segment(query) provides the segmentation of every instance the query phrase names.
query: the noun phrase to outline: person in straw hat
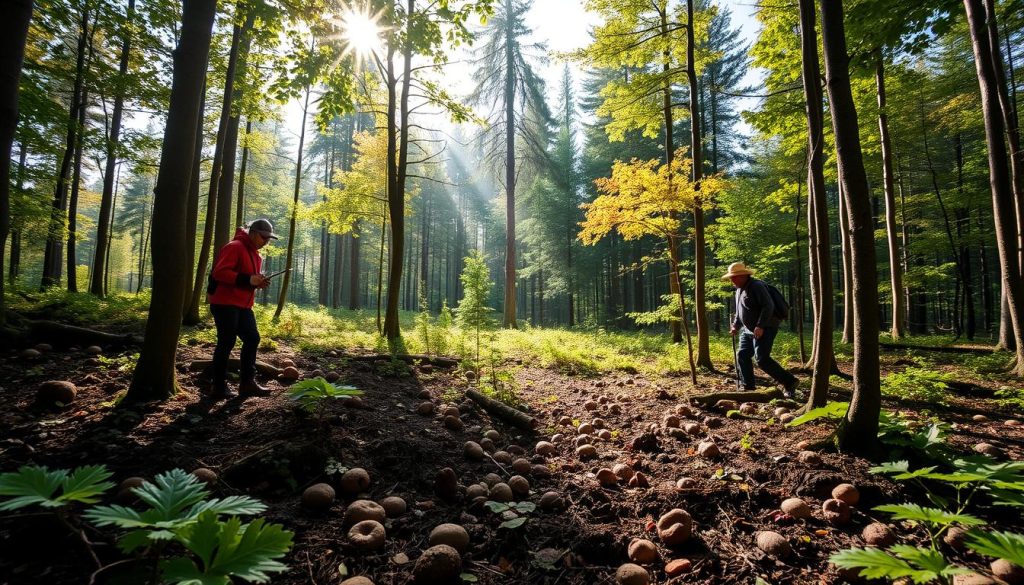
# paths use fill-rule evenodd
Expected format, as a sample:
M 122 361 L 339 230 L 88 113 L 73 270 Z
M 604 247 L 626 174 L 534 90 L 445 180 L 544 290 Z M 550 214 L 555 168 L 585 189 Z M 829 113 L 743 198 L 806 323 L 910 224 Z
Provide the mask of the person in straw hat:
M 764 282 L 753 277 L 754 271 L 741 262 L 735 262 L 730 265 L 722 280 L 730 281 L 736 289 L 734 296 L 736 311 L 730 332 L 732 336 L 739 335 L 739 348 L 736 354 L 736 366 L 741 386 L 746 390 L 755 390 L 755 381 L 753 371 L 753 362 L 782 386 L 785 397 L 792 398 L 799 380 L 771 357 L 772 346 L 778 332 L 781 319 L 776 313 L 776 304 L 768 287 Z

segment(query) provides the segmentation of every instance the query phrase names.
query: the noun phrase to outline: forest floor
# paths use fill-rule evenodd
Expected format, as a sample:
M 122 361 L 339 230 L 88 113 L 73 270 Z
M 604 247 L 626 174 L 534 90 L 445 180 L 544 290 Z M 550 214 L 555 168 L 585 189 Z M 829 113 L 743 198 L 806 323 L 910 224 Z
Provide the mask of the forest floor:
M 880 453 L 876 462 L 824 450 L 817 458 L 801 454 L 807 443 L 828 438 L 836 423 L 826 418 L 791 428 L 781 425 L 776 408 L 797 405 L 783 402 L 759 405 L 754 415 L 730 419 L 724 411 L 686 406 L 691 393 L 732 390 L 731 372 L 703 373 L 694 389 L 686 377 L 632 369 L 580 373 L 517 356 L 488 365 L 503 372 L 499 395 L 519 402 L 540 424 L 530 433 L 489 415 L 464 398 L 471 374 L 458 367 L 350 358 L 372 352 L 322 343 L 304 348 L 284 342 L 260 353 L 261 361 L 280 365 L 291 359 L 303 375 L 337 372 L 341 381 L 365 391 L 360 401 L 334 401 L 319 420 L 298 410 L 280 381 L 263 379 L 275 392 L 268 397 L 213 401 L 202 393 L 203 379 L 187 369 L 191 360 L 210 356 L 210 342 L 192 339 L 178 353 L 180 394 L 143 413 L 118 407 L 115 400 L 128 386 L 135 348 L 105 347 L 100 355 L 89 355 L 79 348 L 58 348 L 26 360 L 16 348 L 0 358 L 0 473 L 30 462 L 60 469 L 102 463 L 114 472 L 115 482 L 134 475 L 149 478 L 172 468 L 210 468 L 220 475 L 212 489 L 217 495 L 247 494 L 268 504 L 267 518 L 295 532 L 295 546 L 285 559 L 289 569 L 271 581 L 286 584 L 335 584 L 352 575 L 365 575 L 378 585 L 407 583 L 435 525 L 449 522 L 464 525 L 471 538 L 462 563 L 463 581 L 497 584 L 611 584 L 633 538 L 649 539 L 657 545 L 659 559 L 646 565 L 655 583 L 830 583 L 841 581 L 828 556 L 841 549 L 865 545 L 860 532 L 872 521 L 888 522 L 904 544 L 928 544 L 925 529 L 872 510 L 878 504 L 925 501 L 922 489 L 868 471 L 874 464 L 908 456 L 895 451 Z M 941 403 L 922 403 L 918 397 L 887 396 L 884 408 L 908 421 L 948 423 L 946 444 L 968 455 L 977 442 L 991 443 L 1017 462 L 1024 456 L 1024 430 L 1005 421 L 1019 415 L 1020 405 L 1006 398 L 1008 381 L 993 373 L 965 373 L 964 354 L 887 351 L 882 356 L 886 375 L 920 371 L 949 372 Z M 81 544 L 38 515 L 0 515 L 0 583 L 88 583 L 96 566 Z M 526 522 L 515 528 L 500 528 L 503 518 L 465 495 L 465 488 L 495 473 L 505 482 L 514 474 L 511 459 L 528 459 L 529 494 L 516 499 L 537 503 L 545 492 L 559 493 L 562 506 L 525 512 Z M 356 499 L 378 499 L 398 495 L 408 503 L 409 512 L 386 521 L 387 541 L 381 551 L 359 552 L 348 541 L 343 511 Z M 365 468 L 372 482 L 364 494 L 343 494 L 324 512 L 307 511 L 300 502 L 303 489 L 319 481 L 337 485 L 341 470 Z M 850 522 L 836 527 L 823 519 L 821 504 L 840 483 L 853 483 L 861 493 Z M 694 519 L 693 537 L 679 546 L 664 546 L 653 527 L 661 515 L 674 508 L 686 509 Z M 42 381 L 69 380 L 79 388 L 76 400 L 62 409 L 47 408 L 35 402 L 35 390 Z M 598 483 L 597 471 L 624 463 L 646 478 L 637 485 Z M 114 545 L 114 533 L 86 528 L 99 561 L 107 563 L 123 558 Z M 1024 519 L 979 502 L 974 512 L 1004 530 L 1022 531 Z M 754 542 L 764 529 L 780 532 L 793 548 L 784 559 L 767 555 Z M 495 430 L 494 451 L 478 461 L 465 456 L 463 445 Z M 445 467 L 454 470 L 461 488 L 454 499 L 438 496 L 437 475 Z M 592 422 L 596 456 L 582 459 L 577 453 L 578 426 Z M 779 512 L 782 500 L 803 497 L 814 514 L 797 520 Z M 987 573 L 986 559 L 951 548 L 942 552 L 959 564 Z M 707 458 L 696 451 L 702 441 L 714 441 L 721 454 Z M 448 406 L 458 407 L 461 424 L 445 423 L 441 413 Z M 691 434 L 670 430 L 676 412 L 682 425 L 697 423 Z M 543 456 L 534 450 L 539 440 L 553 442 L 554 452 Z M 669 577 L 667 565 L 683 558 L 685 572 Z M 106 570 L 96 582 L 117 583 Z M 421 415 L 417 407 L 432 402 L 431 414 Z

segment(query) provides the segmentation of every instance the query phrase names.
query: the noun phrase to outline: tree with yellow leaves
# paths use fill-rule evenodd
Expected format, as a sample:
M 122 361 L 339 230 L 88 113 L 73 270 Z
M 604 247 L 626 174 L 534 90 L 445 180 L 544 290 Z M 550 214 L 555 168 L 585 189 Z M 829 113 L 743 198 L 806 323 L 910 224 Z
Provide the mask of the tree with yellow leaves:
M 679 255 L 680 243 L 684 237 L 681 213 L 694 211 L 698 205 L 705 206 L 727 185 L 720 175 L 704 176 L 698 184 L 692 181 L 692 160 L 687 157 L 687 148 L 679 148 L 667 164 L 659 164 L 658 160 L 643 161 L 634 159 L 627 163 L 615 161 L 610 177 L 595 180 L 599 195 L 593 202 L 581 206 L 585 211 L 585 220 L 581 223 L 580 240 L 587 245 L 593 245 L 612 231 L 616 231 L 627 241 L 650 235 L 662 238 L 667 248 L 666 259 L 669 264 L 673 292 L 678 291 L 680 319 L 687 345 L 691 380 L 696 385 L 696 368 L 686 312 L 686 304 L 679 272 L 680 259 Z

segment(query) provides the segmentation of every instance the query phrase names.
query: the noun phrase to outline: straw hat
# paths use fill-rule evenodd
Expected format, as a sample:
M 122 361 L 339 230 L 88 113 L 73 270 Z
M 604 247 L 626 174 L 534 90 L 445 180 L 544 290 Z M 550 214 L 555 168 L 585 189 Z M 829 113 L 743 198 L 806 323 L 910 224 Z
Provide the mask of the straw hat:
M 750 275 L 754 274 L 754 271 L 746 267 L 744 263 L 740 262 L 736 262 L 729 265 L 728 270 L 721 278 L 723 280 L 728 280 L 735 276 Z

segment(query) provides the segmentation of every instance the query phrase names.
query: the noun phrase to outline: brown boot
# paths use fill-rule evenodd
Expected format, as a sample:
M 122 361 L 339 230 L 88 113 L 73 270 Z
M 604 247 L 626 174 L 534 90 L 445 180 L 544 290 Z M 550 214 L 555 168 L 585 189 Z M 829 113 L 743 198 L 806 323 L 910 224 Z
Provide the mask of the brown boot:
M 260 385 L 254 380 L 240 382 L 239 389 L 239 393 L 244 396 L 269 396 L 272 391 L 268 388 Z

